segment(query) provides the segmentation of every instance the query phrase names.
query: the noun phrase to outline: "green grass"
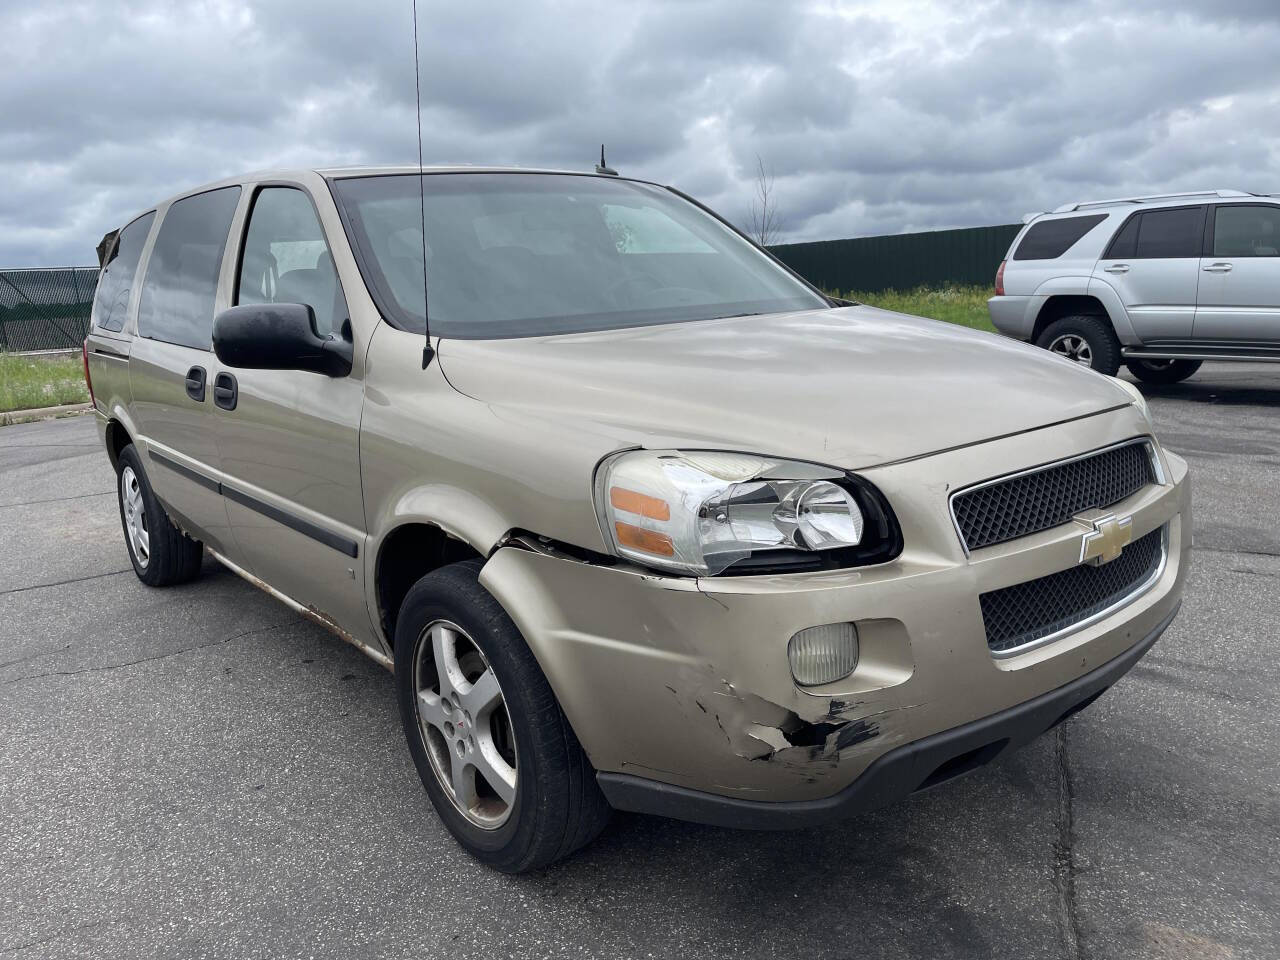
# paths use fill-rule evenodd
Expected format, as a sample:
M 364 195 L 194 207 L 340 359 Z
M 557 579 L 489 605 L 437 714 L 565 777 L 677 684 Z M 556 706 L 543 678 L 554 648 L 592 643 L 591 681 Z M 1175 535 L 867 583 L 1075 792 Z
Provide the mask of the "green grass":
M 82 359 L 79 354 L 40 355 L 36 356 L 0 353 L 0 412 L 38 408 L 88 401 L 89 397 L 83 376 Z
M 889 310 L 940 320 L 989 332 L 995 332 L 990 320 L 986 301 L 994 293 L 988 286 L 949 286 L 941 288 L 920 287 L 906 291 L 890 290 L 875 292 L 829 292 L 834 296 L 850 299 Z

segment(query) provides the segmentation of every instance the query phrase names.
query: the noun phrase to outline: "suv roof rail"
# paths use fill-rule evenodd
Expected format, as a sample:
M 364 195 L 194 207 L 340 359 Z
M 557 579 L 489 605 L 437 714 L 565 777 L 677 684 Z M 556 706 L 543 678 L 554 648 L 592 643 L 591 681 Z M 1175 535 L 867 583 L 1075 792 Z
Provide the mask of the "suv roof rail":
M 1154 195 L 1093 200 L 1064 204 L 1051 212 L 1056 213 L 1071 212 L 1087 208 L 1128 203 L 1136 204 L 1154 201 L 1191 199 L 1192 198 L 1237 198 L 1257 195 L 1237 190 L 1221 189 L 1183 192 Z

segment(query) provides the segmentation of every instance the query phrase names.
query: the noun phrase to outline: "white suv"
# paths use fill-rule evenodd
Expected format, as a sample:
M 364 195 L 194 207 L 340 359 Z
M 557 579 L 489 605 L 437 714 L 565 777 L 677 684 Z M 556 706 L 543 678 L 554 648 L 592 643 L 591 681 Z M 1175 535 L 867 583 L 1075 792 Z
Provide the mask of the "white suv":
M 997 271 L 994 296 L 988 302 L 993 325 L 1005 335 L 1033 343 L 1112 376 L 1123 362 L 1137 378 L 1154 383 L 1174 383 L 1191 376 L 1204 360 L 1280 360 L 1280 196 L 1221 190 L 1067 204 L 1049 213 L 1030 216 Z

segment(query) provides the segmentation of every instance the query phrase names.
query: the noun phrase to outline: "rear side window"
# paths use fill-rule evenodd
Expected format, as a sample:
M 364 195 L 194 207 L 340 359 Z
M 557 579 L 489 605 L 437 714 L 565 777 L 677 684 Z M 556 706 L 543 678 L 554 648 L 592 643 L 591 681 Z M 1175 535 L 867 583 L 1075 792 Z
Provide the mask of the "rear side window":
M 1042 221 L 1032 225 L 1018 246 L 1013 256 L 1013 260 L 1041 260 L 1058 258 L 1094 227 L 1107 217 L 1103 214 Z
M 1202 248 L 1205 207 L 1201 206 L 1164 210 L 1148 211 L 1141 214 L 1134 257 L 1141 259 L 1199 257 Z
M 1258 257 L 1275 257 L 1280 255 L 1280 208 L 1271 206 L 1234 205 L 1216 207 L 1213 237 L 1213 256 L 1237 258 Z
M 135 219 L 121 231 L 99 275 L 92 311 L 96 328 L 114 332 L 121 331 L 126 321 L 131 291 L 141 254 L 155 217 L 154 211 Z
M 240 187 L 234 186 L 187 197 L 172 204 L 164 216 L 149 261 L 139 307 L 138 329 L 140 336 L 205 350 L 210 348 L 216 288 L 231 220 L 240 194 Z

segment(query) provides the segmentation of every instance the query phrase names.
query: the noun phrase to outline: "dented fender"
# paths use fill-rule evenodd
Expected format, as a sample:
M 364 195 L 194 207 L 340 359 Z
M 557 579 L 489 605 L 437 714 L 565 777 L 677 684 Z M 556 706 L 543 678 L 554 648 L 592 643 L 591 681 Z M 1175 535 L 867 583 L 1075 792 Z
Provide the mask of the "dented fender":
M 661 576 L 624 565 L 592 564 L 542 550 L 523 539 L 497 549 L 481 572 L 481 583 L 503 604 L 528 642 L 596 770 L 634 773 L 675 783 L 694 783 L 741 795 L 818 796 L 835 790 L 875 754 L 906 737 L 897 699 L 872 690 L 857 698 L 804 692 L 792 682 L 786 655 L 786 627 L 761 642 L 748 636 L 755 609 L 741 610 L 701 591 L 696 580 Z

